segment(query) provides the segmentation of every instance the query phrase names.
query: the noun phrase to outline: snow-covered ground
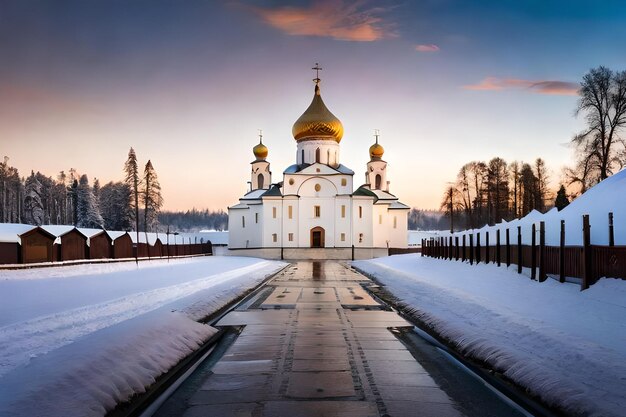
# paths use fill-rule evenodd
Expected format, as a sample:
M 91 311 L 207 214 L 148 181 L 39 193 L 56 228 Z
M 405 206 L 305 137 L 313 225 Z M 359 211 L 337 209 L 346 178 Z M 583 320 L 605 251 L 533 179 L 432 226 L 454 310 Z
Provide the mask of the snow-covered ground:
M 204 257 L 148 262 L 65 266 L 56 268 L 0 271 L 0 416 L 101 416 L 134 393 L 141 392 L 159 376 L 213 335 L 217 330 L 196 321 L 222 307 L 284 266 L 283 263 L 252 258 L 226 257 Z
M 564 410 L 570 415 L 623 416 L 626 406 L 626 281 L 604 278 L 588 290 L 581 292 L 578 285 L 562 284 L 552 280 L 541 283 L 517 274 L 514 269 L 483 264 L 472 266 L 459 262 L 445 261 L 411 254 L 353 262 L 354 266 L 376 278 L 421 320 L 453 344 L 466 355 L 485 362 L 548 403 Z

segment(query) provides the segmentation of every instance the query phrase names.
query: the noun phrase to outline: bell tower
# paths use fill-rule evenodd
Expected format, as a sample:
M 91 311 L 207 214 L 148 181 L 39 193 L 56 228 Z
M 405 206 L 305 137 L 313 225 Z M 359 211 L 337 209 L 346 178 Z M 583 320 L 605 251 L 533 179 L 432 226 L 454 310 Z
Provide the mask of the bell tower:
M 381 159 L 384 153 L 384 148 L 378 143 L 379 139 L 379 130 L 375 128 L 375 143 L 369 148 L 370 160 L 367 164 L 366 182 L 370 187 L 370 189 L 377 189 L 389 192 L 389 186 L 386 176 L 387 163 Z
M 251 164 L 251 191 L 259 189 L 269 189 L 271 182 L 271 178 L 270 163 L 266 159 L 268 155 L 268 149 L 262 142 L 262 131 L 259 129 L 259 144 L 253 147 L 253 153 L 256 159 Z

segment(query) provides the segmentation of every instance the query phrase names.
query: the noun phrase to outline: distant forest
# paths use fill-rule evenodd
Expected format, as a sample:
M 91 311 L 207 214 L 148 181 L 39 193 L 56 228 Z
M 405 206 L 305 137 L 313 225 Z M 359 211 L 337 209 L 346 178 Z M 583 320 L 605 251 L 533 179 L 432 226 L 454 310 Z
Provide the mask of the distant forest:
M 171 231 L 190 232 L 196 232 L 202 230 L 213 230 L 220 231 L 227 230 L 228 224 L 228 214 L 222 210 L 214 211 L 204 210 L 200 211 L 195 209 L 177 212 L 169 211 L 163 211 L 159 214 L 158 218 L 162 229 L 169 227 Z

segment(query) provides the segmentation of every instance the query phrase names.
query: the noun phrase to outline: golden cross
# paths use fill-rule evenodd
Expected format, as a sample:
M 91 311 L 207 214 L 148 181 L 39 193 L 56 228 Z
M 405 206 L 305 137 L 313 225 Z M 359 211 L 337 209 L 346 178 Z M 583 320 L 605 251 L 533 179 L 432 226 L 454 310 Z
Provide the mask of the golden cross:
M 312 80 L 317 84 L 320 82 L 319 73 L 320 69 L 321 71 L 322 69 L 323 68 L 319 67 L 319 63 L 315 63 L 315 67 L 311 68 L 316 71 L 316 78 Z
M 259 133 L 260 144 L 261 142 L 262 144 L 262 139 L 263 135 L 262 134 L 262 129 L 258 129 Z
M 376 144 L 378 144 L 378 140 L 380 133 L 379 129 L 374 129 L 374 135 L 376 139 Z

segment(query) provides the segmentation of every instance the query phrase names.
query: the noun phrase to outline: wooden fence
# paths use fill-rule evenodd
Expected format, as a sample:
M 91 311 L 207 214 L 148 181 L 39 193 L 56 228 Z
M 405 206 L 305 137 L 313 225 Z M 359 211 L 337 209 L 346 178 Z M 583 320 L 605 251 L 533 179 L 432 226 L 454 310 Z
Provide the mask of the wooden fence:
M 522 272 L 522 268 L 530 268 L 531 278 L 544 282 L 549 274 L 559 278 L 559 282 L 565 282 L 566 277 L 581 278 L 581 290 L 587 289 L 603 276 L 626 279 L 626 246 L 614 246 L 612 215 L 609 212 L 609 246 L 591 245 L 589 215 L 583 215 L 583 246 L 565 246 L 565 222 L 561 220 L 560 239 L 560 246 L 546 246 L 545 241 L 545 222 L 539 222 L 539 230 L 533 223 L 531 233 L 531 245 L 522 244 L 521 225 L 514 231 L 506 229 L 503 237 L 500 230 L 496 230 L 495 242 L 489 240 L 490 234 L 473 233 L 456 236 L 422 239 L 422 255 L 442 259 L 467 261 L 471 264 L 478 263 L 494 263 L 498 265 L 516 265 L 518 274 Z

